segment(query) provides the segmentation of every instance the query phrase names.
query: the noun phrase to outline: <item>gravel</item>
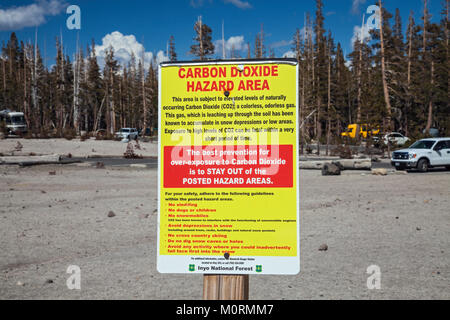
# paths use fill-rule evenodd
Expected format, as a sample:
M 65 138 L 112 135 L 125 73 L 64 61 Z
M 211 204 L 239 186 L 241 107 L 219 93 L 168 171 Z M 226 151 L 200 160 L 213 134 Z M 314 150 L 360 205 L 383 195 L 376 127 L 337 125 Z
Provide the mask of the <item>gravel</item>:
M 0 165 L 0 299 L 181 299 L 196 300 L 202 298 L 202 275 L 163 275 L 156 272 L 157 190 L 157 171 L 107 167 L 103 170 L 71 165 L 24 168 Z M 322 177 L 320 171 L 301 171 L 301 274 L 294 276 L 250 276 L 250 299 L 450 299 L 450 173 L 445 171 L 422 174 L 375 176 L 346 171 L 335 177 Z M 381 272 L 381 290 L 367 289 L 368 266 L 377 265 Z M 81 290 L 69 290 L 66 283 L 71 275 L 67 271 L 72 264 L 81 268 Z M 318 251 L 322 244 L 326 244 L 328 251 Z M 106 217 L 111 210 L 116 214 L 113 219 Z

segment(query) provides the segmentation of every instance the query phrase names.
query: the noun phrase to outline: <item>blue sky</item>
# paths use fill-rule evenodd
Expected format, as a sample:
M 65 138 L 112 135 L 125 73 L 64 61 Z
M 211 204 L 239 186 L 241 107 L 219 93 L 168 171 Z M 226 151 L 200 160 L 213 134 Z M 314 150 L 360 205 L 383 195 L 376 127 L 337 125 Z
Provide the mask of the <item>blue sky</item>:
M 84 47 L 94 39 L 98 47 L 100 59 L 106 47 L 111 45 L 118 51 L 117 56 L 123 64 L 127 61 L 131 51 L 149 61 L 156 55 L 159 61 L 164 59 L 168 39 L 173 34 L 179 60 L 189 60 L 193 58 L 188 53 L 194 35 L 193 26 L 198 16 L 202 16 L 203 21 L 213 29 L 213 40 L 220 40 L 222 36 L 222 20 L 225 25 L 225 37 L 229 49 L 233 43 L 236 49 L 243 48 L 239 53 L 243 57 L 247 56 L 245 47 L 247 42 L 253 47 L 255 37 L 264 23 L 265 41 L 266 47 L 272 46 L 277 57 L 281 57 L 291 49 L 291 41 L 296 28 L 303 28 L 305 12 L 309 12 L 313 17 L 315 12 L 315 0 L 307 0 L 183 0 L 147 1 L 141 0 L 0 0 L 0 42 L 8 40 L 11 32 L 15 30 L 20 40 L 33 42 L 37 24 L 38 30 L 38 40 L 42 54 L 47 54 L 46 64 L 51 65 L 54 60 L 55 51 L 54 46 L 56 36 L 62 35 L 67 54 L 72 57 L 77 41 Z M 362 16 L 374 0 L 324 0 L 325 27 L 332 32 L 336 42 L 340 42 L 347 55 L 352 51 L 351 40 L 357 27 L 361 26 Z M 403 21 L 403 27 L 406 28 L 409 12 L 414 10 L 416 23 L 420 23 L 420 19 L 423 6 L 422 0 L 385 0 L 384 4 L 392 14 L 399 7 Z M 66 21 L 70 15 L 65 12 L 69 5 L 78 5 L 81 10 L 81 30 L 69 30 L 66 25 Z M 435 22 L 440 21 L 441 0 L 429 0 L 429 8 Z M 216 56 L 221 57 L 221 50 Z

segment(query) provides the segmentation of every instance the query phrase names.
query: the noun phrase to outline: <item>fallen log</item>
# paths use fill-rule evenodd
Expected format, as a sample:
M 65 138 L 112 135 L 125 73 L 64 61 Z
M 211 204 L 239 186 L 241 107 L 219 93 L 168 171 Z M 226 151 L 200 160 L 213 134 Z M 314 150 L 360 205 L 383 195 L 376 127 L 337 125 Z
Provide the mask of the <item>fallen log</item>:
M 31 164 L 35 163 L 38 164 L 48 164 L 59 163 L 61 159 L 61 155 L 47 155 L 43 156 L 12 156 L 0 157 L 0 164 L 13 165 L 20 165 L 24 163 Z
M 47 165 L 56 164 L 61 165 L 74 164 L 78 164 L 83 162 L 79 160 L 60 160 L 62 161 L 48 162 L 39 162 L 35 161 L 29 162 L 23 162 L 19 163 L 19 166 L 24 167 L 34 166 L 39 165 Z
M 328 161 L 299 161 L 299 168 L 301 169 L 318 170 L 322 170 L 325 164 L 334 164 L 342 170 L 372 170 L 372 163 L 370 159 L 344 159 L 346 160 Z

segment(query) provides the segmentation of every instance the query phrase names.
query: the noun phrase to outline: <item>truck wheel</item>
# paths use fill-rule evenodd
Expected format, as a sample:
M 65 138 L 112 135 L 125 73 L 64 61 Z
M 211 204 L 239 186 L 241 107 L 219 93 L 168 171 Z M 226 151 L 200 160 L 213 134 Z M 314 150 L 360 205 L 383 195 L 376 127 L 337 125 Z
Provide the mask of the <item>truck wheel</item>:
M 429 163 L 427 159 L 422 159 L 418 161 L 417 169 L 421 172 L 427 172 L 429 168 Z

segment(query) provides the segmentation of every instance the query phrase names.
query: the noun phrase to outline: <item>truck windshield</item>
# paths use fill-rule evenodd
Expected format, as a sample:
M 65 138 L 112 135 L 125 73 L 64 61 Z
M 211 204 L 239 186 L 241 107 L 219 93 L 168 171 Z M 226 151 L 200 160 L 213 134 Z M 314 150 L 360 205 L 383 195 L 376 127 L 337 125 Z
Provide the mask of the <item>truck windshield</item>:
M 414 144 L 410 146 L 410 149 L 431 149 L 435 142 L 436 141 L 428 140 L 421 140 L 423 141 L 418 141 L 414 143 Z
M 25 122 L 24 116 L 12 116 L 11 119 L 12 124 L 18 125 L 22 125 L 26 123 Z
M 123 133 L 129 133 L 130 131 L 130 129 L 121 129 L 120 131 Z

